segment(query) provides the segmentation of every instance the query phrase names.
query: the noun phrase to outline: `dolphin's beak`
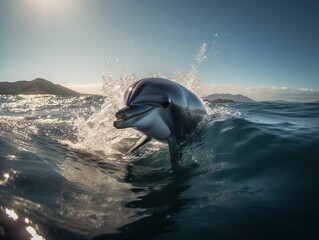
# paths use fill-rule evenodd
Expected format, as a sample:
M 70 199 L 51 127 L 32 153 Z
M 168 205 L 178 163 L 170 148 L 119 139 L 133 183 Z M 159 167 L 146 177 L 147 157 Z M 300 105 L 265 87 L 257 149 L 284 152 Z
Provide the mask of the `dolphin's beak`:
M 117 111 L 115 115 L 116 119 L 113 123 L 113 126 L 116 128 L 120 129 L 130 127 L 138 120 L 142 117 L 148 112 L 155 108 L 154 106 L 141 105 L 138 105 L 134 106 L 127 106 Z

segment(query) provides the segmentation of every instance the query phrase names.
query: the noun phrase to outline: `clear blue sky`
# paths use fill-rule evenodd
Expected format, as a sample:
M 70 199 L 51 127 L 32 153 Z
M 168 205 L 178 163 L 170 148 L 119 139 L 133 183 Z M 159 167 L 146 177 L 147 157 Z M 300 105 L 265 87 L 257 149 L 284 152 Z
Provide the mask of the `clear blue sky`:
M 291 88 L 319 88 L 319 2 L 306 0 L 206 0 L 45 0 L 0 0 L 0 81 L 30 80 L 40 76 L 57 83 L 92 83 L 101 81 L 101 74 L 105 69 L 105 63 L 118 60 L 119 67 L 129 73 L 136 73 L 141 77 L 146 77 L 155 72 L 171 73 L 175 70 L 188 71 L 202 43 L 207 42 L 207 60 L 200 65 L 198 70 L 199 76 L 204 83 L 233 84 L 245 86 L 285 86 Z

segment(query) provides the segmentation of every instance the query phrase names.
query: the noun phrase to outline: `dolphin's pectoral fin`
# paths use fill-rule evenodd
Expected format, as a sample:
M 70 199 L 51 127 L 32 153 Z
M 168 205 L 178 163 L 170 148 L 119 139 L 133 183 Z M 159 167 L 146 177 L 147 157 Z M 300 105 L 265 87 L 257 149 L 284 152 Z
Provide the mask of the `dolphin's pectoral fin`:
M 130 149 L 127 153 L 127 154 L 131 154 L 132 153 L 139 148 L 151 140 L 151 138 L 145 135 L 143 135 Z
M 170 154 L 171 161 L 171 165 L 173 170 L 177 170 L 181 165 L 182 151 L 182 146 L 180 142 L 175 138 L 168 138 L 167 140 L 168 142 Z

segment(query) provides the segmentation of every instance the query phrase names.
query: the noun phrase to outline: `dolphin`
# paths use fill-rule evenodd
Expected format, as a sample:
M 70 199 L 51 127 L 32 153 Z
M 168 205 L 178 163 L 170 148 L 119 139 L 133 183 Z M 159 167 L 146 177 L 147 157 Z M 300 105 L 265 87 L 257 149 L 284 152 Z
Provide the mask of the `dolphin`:
M 116 119 L 113 123 L 114 127 L 118 129 L 128 128 L 130 127 L 140 131 L 143 135 L 127 153 L 131 153 L 152 139 L 157 140 L 161 142 L 168 143 L 172 168 L 175 169 L 180 166 L 182 154 L 182 147 L 187 135 L 191 133 L 206 114 L 206 110 L 201 100 L 192 92 L 179 84 L 163 78 L 144 78 L 132 84 L 126 91 L 124 95 L 124 99 L 125 107 L 117 111 L 115 115 Z

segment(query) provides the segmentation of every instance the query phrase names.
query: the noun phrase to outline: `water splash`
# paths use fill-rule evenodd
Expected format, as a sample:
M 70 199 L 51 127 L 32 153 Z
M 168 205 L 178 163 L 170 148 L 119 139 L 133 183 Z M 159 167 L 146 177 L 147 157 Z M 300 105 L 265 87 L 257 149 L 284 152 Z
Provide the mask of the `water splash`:
M 135 74 L 122 74 L 118 79 L 114 79 L 114 69 L 111 65 L 107 65 L 106 72 L 102 76 L 104 82 L 103 87 L 106 97 L 100 109 L 95 112 L 87 118 L 85 116 L 77 117 L 74 121 L 74 127 L 78 141 L 72 145 L 73 147 L 90 151 L 100 151 L 109 154 L 115 151 L 112 147 L 116 143 L 123 139 L 123 136 L 130 138 L 139 136 L 137 132 L 131 129 L 125 129 L 120 132 L 116 129 L 113 126 L 114 117 L 116 112 L 123 104 L 123 95 L 127 88 L 134 82 L 138 80 Z
M 208 58 L 207 57 L 205 54 L 207 45 L 205 41 L 201 46 L 198 54 L 195 59 L 198 63 L 200 63 L 204 61 L 204 60 Z

